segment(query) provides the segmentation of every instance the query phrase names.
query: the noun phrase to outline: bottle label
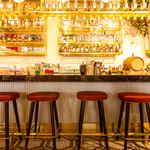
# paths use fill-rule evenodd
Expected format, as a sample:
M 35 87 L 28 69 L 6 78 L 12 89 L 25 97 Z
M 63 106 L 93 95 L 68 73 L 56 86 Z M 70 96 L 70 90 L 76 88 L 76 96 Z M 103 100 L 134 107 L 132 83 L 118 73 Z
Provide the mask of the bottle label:
M 70 8 L 70 4 L 68 2 L 67 4 L 67 8 Z
M 112 8 L 112 3 L 110 3 L 109 6 L 109 8 Z
M 62 4 L 60 2 L 59 4 L 59 8 L 62 8 Z
M 137 8 L 137 3 L 135 3 L 134 6 L 134 8 Z
M 88 48 L 85 48 L 85 52 L 88 52 Z
M 120 3 L 118 3 L 117 6 L 117 8 L 120 8 Z
M 52 8 L 55 8 L 56 7 L 54 2 L 52 5 Z
M 49 8 L 49 4 L 46 4 L 46 8 Z
M 77 6 L 79 5 L 75 4 L 75 8 L 79 7 Z
M 147 4 L 145 2 L 143 5 L 143 8 L 146 8 L 147 6 Z
M 103 5 L 102 3 L 100 8 L 104 8 L 104 3 Z
M 128 8 L 128 4 L 125 4 L 125 8 Z
M 93 8 L 95 9 L 96 8 L 96 4 L 93 4 Z
M 84 3 L 84 9 L 88 8 L 87 7 L 86 3 Z

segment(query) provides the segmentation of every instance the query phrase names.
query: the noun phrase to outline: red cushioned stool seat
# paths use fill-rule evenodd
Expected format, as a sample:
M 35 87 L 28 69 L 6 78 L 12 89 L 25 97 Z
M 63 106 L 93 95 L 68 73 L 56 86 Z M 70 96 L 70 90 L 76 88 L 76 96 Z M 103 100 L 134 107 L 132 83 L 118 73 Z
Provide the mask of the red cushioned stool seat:
M 142 93 L 130 92 L 126 92 L 124 93 L 118 93 L 118 98 L 123 101 L 128 102 L 145 103 L 146 103 L 150 102 L 150 94 Z
M 81 91 L 77 93 L 77 98 L 81 100 L 87 100 L 94 101 L 103 100 L 107 99 L 107 94 L 103 92 L 95 91 Z
M 57 92 L 36 92 L 29 94 L 27 97 L 28 100 L 33 101 L 53 101 L 58 99 L 59 97 L 59 93 Z
M 21 93 L 13 92 L 0 92 L 0 102 L 3 102 L 15 100 L 15 99 L 19 98 L 20 94 Z

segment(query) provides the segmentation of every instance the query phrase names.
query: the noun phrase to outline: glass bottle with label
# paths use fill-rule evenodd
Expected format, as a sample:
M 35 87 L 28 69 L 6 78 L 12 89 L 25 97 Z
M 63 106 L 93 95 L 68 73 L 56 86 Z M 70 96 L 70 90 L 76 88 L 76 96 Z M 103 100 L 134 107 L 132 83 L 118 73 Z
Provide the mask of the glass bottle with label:
M 127 0 L 125 0 L 124 7 L 123 6 L 124 11 L 128 11 L 129 9 L 129 5 Z
M 4 27 L 8 26 L 7 25 L 7 21 L 8 20 L 4 19 Z
M 45 4 L 45 11 L 50 11 L 50 5 L 49 0 L 47 0 Z
M 31 42 L 32 40 L 32 36 L 31 38 L 30 33 L 28 37 L 28 42 Z
M 81 48 L 81 53 L 84 53 L 84 48 L 82 43 Z
M 16 34 L 15 34 L 12 41 L 15 42 L 17 42 L 17 39 Z
M 74 44 L 72 51 L 72 53 L 75 53 L 76 51 L 76 46 Z
M 94 43 L 92 52 L 95 53 L 96 53 L 96 48 Z
M 74 10 L 77 11 L 78 11 L 78 5 L 77 0 L 75 0 L 74 6 Z
M 100 49 L 99 44 L 97 44 L 96 51 L 98 54 L 100 51 Z
M 136 0 L 133 0 L 133 2 L 131 8 L 132 11 L 136 11 L 137 9 L 137 4 Z
M 76 48 L 76 53 L 79 53 L 79 47 L 77 43 Z
M 33 7 L 32 9 L 32 4 L 30 2 L 29 11 L 32 11 Z
M 83 11 L 87 11 L 87 5 L 86 0 L 84 0 L 83 9 Z
M 120 0 L 117 0 L 116 5 L 116 9 L 117 11 L 121 10 L 121 7 Z
M 57 1 L 53 0 L 52 5 L 52 11 L 56 11 L 56 6 L 57 8 L 56 3 L 56 2 Z
M 89 2 L 88 7 L 88 11 L 91 11 L 91 4 Z
M 71 1 L 67 0 L 66 6 L 66 10 L 69 11 L 70 11 L 70 2 Z
M 99 7 L 100 11 L 104 10 L 104 4 L 103 0 L 100 0 L 100 6 Z
M 18 39 L 18 42 L 22 42 L 22 39 L 21 34 Z
M 113 10 L 113 5 L 112 0 L 109 0 L 108 5 L 108 9 L 109 11 Z
M 62 0 L 59 0 L 58 7 L 58 11 L 62 11 L 63 5 Z
M 93 0 L 93 5 L 92 9 L 93 11 L 97 11 L 97 4 L 95 0 Z
M 28 19 L 26 19 L 25 26 L 27 29 L 29 26 L 29 24 Z
M 144 1 L 146 0 L 142 0 L 141 9 L 142 10 L 147 10 L 147 2 Z
M 4 7 L 4 3 L 3 5 L 2 0 L 0 0 L 0 11 L 3 11 Z
M 27 42 L 28 40 L 26 34 L 24 37 L 24 42 Z
M 2 38 L 3 43 L 7 42 L 6 41 L 6 38 L 5 33 Z
M 13 5 L 11 1 L 12 0 L 9 0 L 8 4 L 7 2 L 7 11 L 12 11 L 13 9 Z
M 88 48 L 87 44 L 85 48 L 85 53 L 88 53 L 89 48 Z
M 7 38 L 7 42 L 11 42 L 11 38 L 10 33 Z

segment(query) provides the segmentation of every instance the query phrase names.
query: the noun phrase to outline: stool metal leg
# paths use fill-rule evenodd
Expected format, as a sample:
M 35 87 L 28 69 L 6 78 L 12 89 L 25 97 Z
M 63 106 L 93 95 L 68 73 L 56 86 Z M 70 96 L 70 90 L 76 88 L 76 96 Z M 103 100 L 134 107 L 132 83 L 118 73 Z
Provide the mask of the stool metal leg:
M 8 139 L 6 139 L 6 150 L 9 150 L 9 107 L 9 102 L 5 102 L 5 138 L 7 138 L 8 138 Z
M 30 111 L 28 124 L 27 131 L 27 136 L 31 135 L 30 134 L 31 125 L 32 121 L 33 114 L 35 102 L 31 102 L 31 106 Z M 27 146 L 29 141 L 29 138 L 26 138 L 25 146 L 25 150 L 27 150 Z
M 130 107 L 130 103 L 126 103 L 126 111 L 125 124 L 125 138 L 128 138 L 128 129 L 129 119 Z M 124 139 L 124 150 L 127 150 L 127 141 L 128 140 Z
M 81 106 L 80 111 L 79 124 L 79 133 L 78 146 L 78 150 L 80 150 L 81 140 L 81 135 L 79 134 L 82 134 L 82 129 L 84 116 L 85 103 L 86 102 L 81 100 Z
M 56 101 L 53 101 L 52 104 L 53 104 L 53 108 L 55 116 L 56 123 L 57 127 L 57 129 L 59 129 L 59 125 L 58 116 L 57 112 Z M 60 139 L 60 136 L 57 137 Z M 58 132 L 59 134 L 59 131 Z
M 150 125 L 150 110 L 149 103 L 145 103 L 146 108 L 147 112 L 148 120 Z
M 35 125 L 34 132 L 38 131 L 37 130 L 37 125 L 38 115 L 39 103 L 40 102 L 36 102 L 35 115 Z
M 104 130 L 104 134 L 107 134 L 107 131 L 105 119 L 104 109 L 103 105 L 103 101 L 98 101 L 98 104 L 101 109 L 101 112 L 102 116 L 101 114 L 102 118 L 103 126 Z M 105 136 L 106 149 L 109 150 L 108 141 L 108 136 Z
M 101 114 L 102 116 L 101 109 L 101 108 L 99 104 L 98 105 L 99 116 L 100 122 L 100 131 L 103 132 L 103 126 L 102 117 Z M 98 102 L 97 101 L 97 103 L 98 103 Z
M 13 105 L 15 113 L 16 120 L 18 129 L 18 132 L 21 133 L 21 129 L 20 126 L 21 128 L 20 123 L 18 114 L 17 103 L 16 105 L 16 100 L 13 100 Z M 22 136 L 19 136 L 20 140 L 22 140 Z
M 119 133 L 120 125 L 121 127 L 121 122 L 123 114 L 124 107 L 125 103 L 126 102 L 122 101 L 121 104 L 120 112 L 118 124 L 117 129 L 117 133 Z M 116 140 L 118 140 L 119 136 L 118 137 L 117 135 Z
M 143 110 L 142 103 L 139 103 L 140 116 L 141 128 L 141 132 L 144 133 L 143 122 Z M 144 136 L 141 137 L 144 139 Z
M 52 136 L 55 136 L 55 130 L 54 119 L 54 115 L 53 106 L 52 102 L 49 102 L 50 106 L 50 110 L 51 120 L 52 134 Z M 53 138 L 53 149 L 56 150 L 56 140 L 57 139 Z

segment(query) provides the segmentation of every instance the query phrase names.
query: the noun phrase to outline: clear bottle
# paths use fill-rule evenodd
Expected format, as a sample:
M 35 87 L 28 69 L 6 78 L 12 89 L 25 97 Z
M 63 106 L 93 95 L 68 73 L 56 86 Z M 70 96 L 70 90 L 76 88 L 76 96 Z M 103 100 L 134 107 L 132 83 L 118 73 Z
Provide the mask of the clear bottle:
M 144 1 L 146 0 L 142 0 L 141 9 L 142 10 L 147 10 L 147 2 Z
M 5 33 L 2 38 L 3 43 L 7 42 L 6 41 L 6 38 Z
M 32 36 L 31 38 L 30 33 L 28 37 L 28 42 L 32 42 Z
M 66 6 L 66 10 L 69 11 L 70 11 L 70 2 L 71 1 L 67 0 Z
M 96 48 L 94 43 L 92 53 L 96 53 Z
M 99 7 L 100 11 L 104 10 L 104 4 L 103 0 L 100 0 L 100 6 Z
M 31 2 L 28 10 L 31 11 L 33 10 L 32 6 Z
M 78 11 L 78 5 L 77 0 L 75 0 L 74 7 L 74 11 Z
M 36 22 L 34 17 L 33 22 L 33 27 L 35 27 L 36 26 Z
M 28 18 L 27 20 L 26 18 L 25 24 L 25 28 L 28 28 L 29 26 Z
M 99 44 L 97 44 L 96 51 L 98 54 L 100 51 L 100 49 Z
M 17 39 L 16 34 L 15 34 L 12 41 L 15 42 L 17 42 Z
M 121 10 L 121 7 L 120 0 L 117 0 L 116 5 L 116 9 L 117 11 Z
M 89 2 L 88 7 L 88 11 L 91 11 L 91 4 Z
M 7 38 L 7 42 L 11 42 L 11 38 L 10 33 Z
M 12 0 L 8 0 L 10 1 L 7 3 L 7 11 L 13 11 L 13 5 L 11 1 Z
M 40 11 L 40 4 L 38 4 L 37 9 L 37 11 Z
M 113 10 L 113 5 L 112 0 L 109 0 L 108 5 L 108 9 L 109 11 Z
M 136 11 L 137 9 L 137 4 L 136 0 L 133 0 L 133 2 L 131 8 L 132 11 Z
M 52 5 L 52 11 L 56 11 L 57 5 L 56 7 L 56 2 L 57 1 L 53 0 Z
M 93 0 L 92 10 L 95 11 L 97 11 L 97 4 L 95 0 Z
M 87 5 L 86 0 L 84 0 L 83 9 L 83 11 L 87 11 Z
M 0 0 L 0 11 L 3 11 L 4 9 L 4 3 L 3 5 L 2 0 Z
M 18 42 L 22 42 L 22 36 L 20 35 L 18 39 Z
M 50 11 L 50 5 L 49 0 L 47 0 L 45 4 L 45 11 Z
M 7 25 L 7 21 L 5 17 L 4 22 L 4 27 L 8 26 Z
M 84 53 L 84 48 L 82 43 L 81 48 L 81 53 Z
M 128 11 L 129 9 L 129 5 L 127 0 L 125 0 L 124 7 L 123 6 L 124 11 Z
M 86 45 L 85 49 L 85 53 L 88 53 L 89 49 L 87 45 Z
M 63 5 L 62 0 L 59 0 L 58 7 L 58 11 L 62 11 L 63 7 Z

